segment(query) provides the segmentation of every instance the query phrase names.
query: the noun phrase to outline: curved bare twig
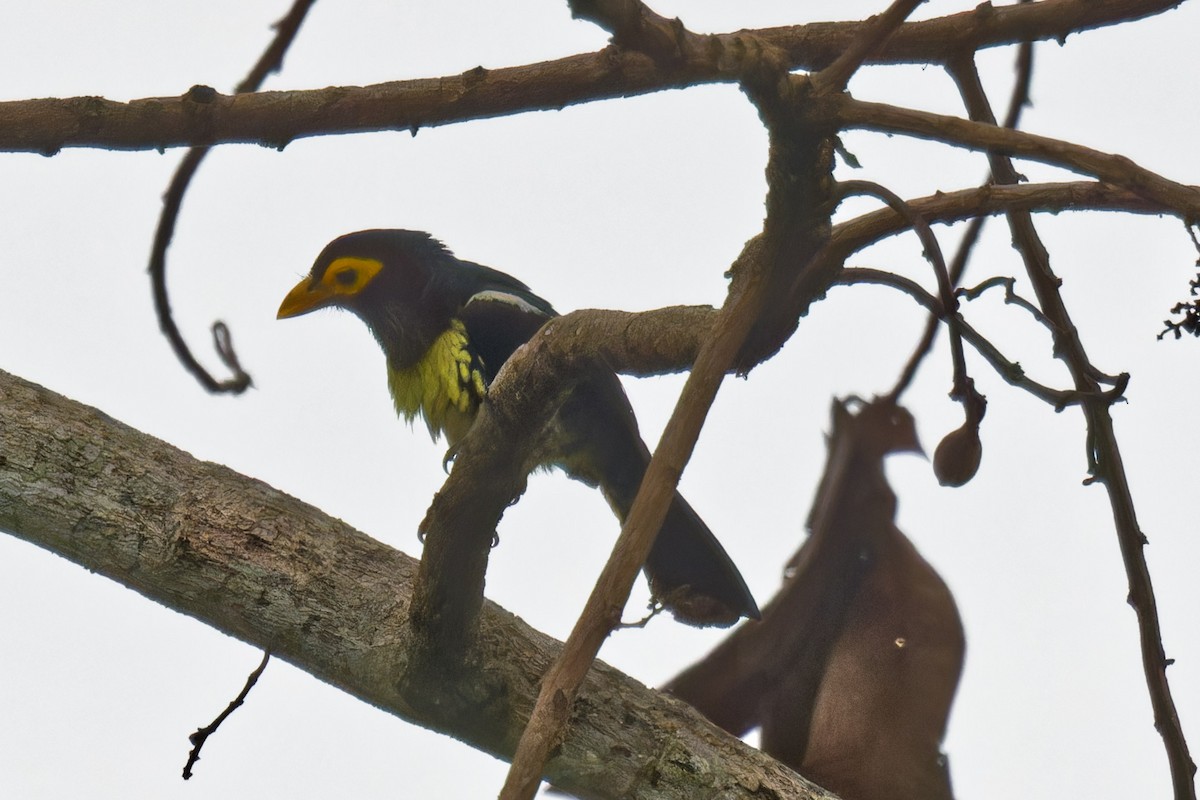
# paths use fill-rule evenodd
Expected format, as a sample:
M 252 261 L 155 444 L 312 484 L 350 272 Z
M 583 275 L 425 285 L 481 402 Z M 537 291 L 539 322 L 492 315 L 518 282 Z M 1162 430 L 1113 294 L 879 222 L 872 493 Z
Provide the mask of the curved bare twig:
M 181 161 L 164 196 L 163 207 L 155 233 L 149 265 L 154 303 L 160 327 L 183 366 L 210 392 L 240 394 L 251 385 L 251 377 L 241 366 L 232 345 L 232 336 L 224 322 L 216 321 L 212 327 L 215 347 L 222 362 L 234 374 L 229 378 L 219 382 L 199 362 L 192 353 L 173 318 L 166 283 L 166 254 L 171 242 L 184 195 L 194 175 L 210 148 L 202 146 L 191 149 Z M 255 92 L 268 75 L 279 68 L 286 52 L 315 0 L 296 0 L 287 15 L 276 24 L 276 35 L 248 75 L 236 88 L 237 93 Z M 215 93 L 202 87 L 194 87 L 184 96 L 186 100 L 202 105 L 209 103 Z
M 893 192 L 880 185 L 865 181 L 842 182 L 839 187 L 846 196 L 853 194 L 865 194 L 874 196 L 884 201 L 892 209 L 903 216 L 920 239 L 923 247 L 923 254 L 933 267 L 940 297 L 943 316 L 950 330 L 953 371 L 953 386 L 950 397 L 963 402 L 969 397 L 980 403 L 982 399 L 975 390 L 967 372 L 957 320 L 958 303 L 940 246 L 927 221 L 914 208 Z M 908 382 L 903 377 L 888 396 L 895 403 Z
M 1017 75 L 1011 95 L 1008 111 L 1004 123 L 1005 128 L 1016 128 L 1022 111 L 1028 102 L 1033 68 L 1033 43 L 1028 41 L 1022 43 L 1018 49 L 1017 64 Z M 937 315 L 930 315 L 921 337 L 896 383 L 891 396 L 898 398 L 912 381 L 921 363 L 931 350 L 936 337 L 939 321 Z M 949 279 L 952 287 L 958 287 L 988 217 L 980 215 L 970 220 L 949 268 Z M 1019 0 L 1024 4 L 1032 0 Z
M 1006 382 L 1025 391 L 1050 405 L 1057 411 L 1082 403 L 1086 394 L 1075 390 L 1054 389 L 1031 379 L 1018 362 L 1008 359 L 984 336 L 959 315 L 955 319 L 964 340 L 971 345 Z M 861 267 L 849 267 L 842 270 L 834 281 L 834 285 L 850 285 L 864 283 L 887 286 L 898 290 L 909 296 L 935 315 L 942 315 L 943 307 L 939 299 L 925 290 L 915 281 L 885 270 Z M 1122 396 L 1124 389 L 1124 381 L 1112 389 L 1099 394 L 1109 402 L 1114 402 Z M 1122 378 L 1127 382 L 1128 374 Z

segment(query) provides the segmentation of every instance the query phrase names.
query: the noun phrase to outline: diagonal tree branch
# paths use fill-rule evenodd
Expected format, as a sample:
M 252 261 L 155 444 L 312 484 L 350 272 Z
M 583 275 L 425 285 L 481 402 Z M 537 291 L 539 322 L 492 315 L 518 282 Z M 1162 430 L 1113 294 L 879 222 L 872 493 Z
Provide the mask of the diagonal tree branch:
M 879 50 L 905 20 L 924 0 L 895 0 L 885 12 L 868 20 L 868 27 L 830 64 L 812 76 L 814 90 L 818 93 L 839 92 L 844 91 L 850 79 L 874 52 Z
M 1200 217 L 1200 187 L 1181 184 L 1141 167 L 1125 156 L 1103 152 L 1065 141 L 997 126 L 993 123 L 978 122 L 883 104 L 859 101 L 849 97 L 836 98 L 838 118 L 844 127 L 890 133 L 906 133 L 914 136 L 1007 156 L 1019 157 L 1069 169 L 1120 186 L 1170 208 L 1186 218 Z
M 681 473 L 687 464 L 724 376 L 733 368 L 734 362 L 766 299 L 762 290 L 767 281 L 750 281 L 751 291 L 732 291 L 708 339 L 703 344 L 652 459 L 614 548 L 558 659 L 544 677 L 538 701 L 523 734 L 500 797 L 504 800 L 532 798 L 541 782 L 547 759 L 564 736 L 578 693 L 605 639 L 616 628 L 641 565 L 645 562 L 665 517 Z M 757 264 L 746 269 L 765 269 Z
M 1027 211 L 1011 210 L 1007 215 L 1015 247 L 1021 256 L 1045 317 L 1052 323 L 1055 355 L 1065 362 L 1078 390 L 1084 395 L 1082 406 L 1088 429 L 1087 456 L 1091 480 L 1104 483 L 1112 506 L 1116 531 L 1129 585 L 1128 600 L 1137 617 L 1143 667 L 1152 706 L 1155 727 L 1164 740 L 1176 800 L 1195 800 L 1196 764 L 1192 761 L 1166 675 L 1167 664 L 1153 587 L 1143 549 L 1148 541 L 1138 525 L 1133 499 L 1109 410 L 1115 399 L 1103 395 L 1098 379 L 1099 370 L 1092 364 L 1059 290 L 1061 282 L 1051 267 L 1049 255 Z M 972 118 L 992 123 L 996 122 L 972 56 L 950 61 L 949 68 Z M 998 183 L 1015 184 L 1020 179 L 1009 158 L 998 153 L 989 153 L 993 174 Z
M 769 134 L 767 215 L 761 236 L 747 244 L 732 269 L 733 281 L 710 338 L 705 340 L 651 460 L 614 549 L 560 655 L 546 675 L 537 702 L 520 741 L 500 796 L 504 800 L 526 800 L 535 794 L 543 776 L 545 762 L 564 735 L 580 686 L 606 638 L 617 626 L 639 568 L 645 560 L 662 525 L 677 484 L 690 457 L 725 375 L 734 368 L 743 373 L 776 350 L 796 326 L 795 309 L 806 307 L 826 286 L 833 270 L 813 257 L 824 250 L 829 234 L 829 217 L 836 203 L 832 188 L 832 131 L 817 106 L 808 102 L 813 88 L 807 78 L 793 78 L 779 63 L 746 70 L 742 86 L 759 112 Z M 596 17 L 614 26 L 615 34 L 654 20 L 638 0 L 610 0 Z M 804 289 L 790 298 L 776 289 L 807 277 Z M 679 24 L 678 37 L 682 42 L 689 35 Z M 644 34 L 636 30 L 626 35 L 636 40 Z M 879 36 L 874 25 L 863 36 Z M 655 46 L 661 46 L 660 37 L 652 37 Z
M 0 372 L 0 527 L 287 661 L 365 701 L 412 722 L 453 735 L 499 757 L 509 756 L 536 694 L 538 680 L 560 645 L 491 603 L 482 608 L 480 647 L 465 671 L 433 683 L 413 675 L 413 633 L 406 617 L 416 562 L 266 484 L 192 457 L 92 409 Z M 595 664 L 580 693 L 587 712 L 579 714 L 547 770 L 556 784 L 584 798 L 720 796 L 753 800 L 764 797 L 831 798 L 773 760 L 716 729 L 687 706 L 647 688 L 603 664 Z
M 669 20 L 656 13 L 639 0 L 567 0 L 573 17 L 590 21 L 609 31 L 614 45 L 623 50 L 633 50 L 649 56 L 661 65 L 667 66 L 679 62 L 683 56 L 684 42 L 690 40 L 694 42 L 702 38 L 684 28 L 678 20 Z

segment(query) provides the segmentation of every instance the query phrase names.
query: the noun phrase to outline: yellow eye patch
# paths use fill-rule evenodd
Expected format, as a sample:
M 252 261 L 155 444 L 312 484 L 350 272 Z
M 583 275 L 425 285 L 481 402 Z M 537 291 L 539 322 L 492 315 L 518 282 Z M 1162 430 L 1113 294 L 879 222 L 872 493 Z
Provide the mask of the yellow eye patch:
M 376 259 L 346 256 L 335 259 L 324 272 L 321 281 L 331 293 L 350 295 L 358 293 L 371 281 L 382 268 L 382 262 Z

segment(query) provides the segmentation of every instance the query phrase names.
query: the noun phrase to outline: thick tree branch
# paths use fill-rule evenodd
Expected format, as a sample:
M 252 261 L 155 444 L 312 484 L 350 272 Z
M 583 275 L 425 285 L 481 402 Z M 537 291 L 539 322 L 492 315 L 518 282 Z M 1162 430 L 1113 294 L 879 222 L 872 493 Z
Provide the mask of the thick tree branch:
M 556 110 L 568 105 L 718 81 L 734 82 L 767 51 L 781 52 L 792 69 L 819 69 L 829 64 L 858 38 L 871 22 L 821 23 L 697 37 L 702 46 L 689 49 L 687 61 L 664 71 L 651 56 L 614 47 L 543 63 L 491 70 L 479 67 L 458 75 L 354 87 L 227 96 L 207 89 L 177 97 L 149 98 L 120 103 L 93 96 L 0 102 L 0 152 L 35 152 L 50 155 L 70 146 L 138 150 L 235 142 L 281 147 L 298 138 L 348 132 L 406 130 L 537 110 Z M 937 63 L 963 51 L 1036 40 L 1065 39 L 1070 33 L 1147 17 L 1176 7 L 1181 0 L 1047 0 L 1036 3 L 996 8 L 986 4 L 974 10 L 927 21 L 904 23 L 866 63 Z
M 560 645 L 492 604 L 484 605 L 477 658 L 460 674 L 436 684 L 410 682 L 414 635 L 405 620 L 416 563 L 407 557 L 267 485 L 190 456 L 91 409 L 0 372 L 0 527 L 113 579 L 157 601 L 265 650 L 360 698 L 412 722 L 452 734 L 501 757 L 509 756 L 536 694 L 537 682 Z M 558 785 L 585 798 L 829 797 L 792 772 L 713 727 L 688 707 L 645 687 L 603 664 L 595 665 L 580 693 L 581 709 L 546 771 Z

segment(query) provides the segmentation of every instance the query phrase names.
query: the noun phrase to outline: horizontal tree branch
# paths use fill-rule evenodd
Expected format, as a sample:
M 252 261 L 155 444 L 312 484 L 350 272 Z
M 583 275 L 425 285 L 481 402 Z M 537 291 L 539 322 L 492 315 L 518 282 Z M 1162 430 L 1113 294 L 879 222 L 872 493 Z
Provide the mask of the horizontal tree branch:
M 1175 213 L 1172 208 L 1116 186 L 1092 181 L 1006 185 L 989 185 L 951 192 L 945 192 L 907 201 L 908 205 L 929 223 L 950 223 L 1017 210 L 1055 213 L 1063 211 L 1117 211 L 1142 214 Z M 902 214 L 886 207 L 837 224 L 833 227 L 831 246 L 843 258 L 878 241 L 903 232 L 911 227 Z
M 842 53 L 871 23 L 866 21 L 820 23 L 710 35 L 690 35 L 682 59 L 667 66 L 644 54 L 615 47 L 547 62 L 492 70 L 478 67 L 458 75 L 354 87 L 269 92 L 232 96 L 197 86 L 180 97 L 145 98 L 123 103 L 98 97 L 52 98 L 0 102 L 0 151 L 52 154 L 70 146 L 138 150 L 237 142 L 282 148 L 297 138 L 352 132 L 406 130 L 531 111 L 560 109 L 568 105 L 720 81 L 735 81 L 757 60 L 780 53 L 792 69 L 821 69 Z M 1155 15 L 1179 5 L 1180 0 L 1046 0 L 1042 2 L 996 8 L 985 4 L 974 10 L 927 21 L 905 23 L 867 63 L 938 63 L 967 50 L 1045 39 L 1063 40 L 1071 33 Z
M 561 645 L 490 603 L 484 609 L 478 659 L 439 686 L 407 691 L 413 636 L 406 619 L 416 562 L 317 510 L 262 483 L 187 454 L 50 391 L 0 372 L 0 528 L 99 572 L 148 597 L 276 655 L 359 698 L 410 721 L 454 735 L 501 757 L 509 756 L 536 695 L 537 682 Z M 650 689 L 600 663 L 590 673 L 567 738 L 546 771 L 557 785 L 587 798 L 829 797 L 795 774 L 714 727 L 685 705 Z
M 1018 43 L 1053 40 L 1063 42 L 1074 33 L 1146 18 L 1178 7 L 1184 0 L 1053 0 L 996 6 L 988 0 L 977 5 L 973 10 L 929 20 L 907 23 L 901 26 L 887 43 L 865 63 L 872 64 L 921 63 L 942 63 L 965 52 Z M 790 37 L 775 43 L 791 52 Z M 828 25 L 841 25 L 846 23 L 824 23 Z M 846 46 L 841 45 L 835 56 Z M 773 31 L 763 31 L 770 37 Z

